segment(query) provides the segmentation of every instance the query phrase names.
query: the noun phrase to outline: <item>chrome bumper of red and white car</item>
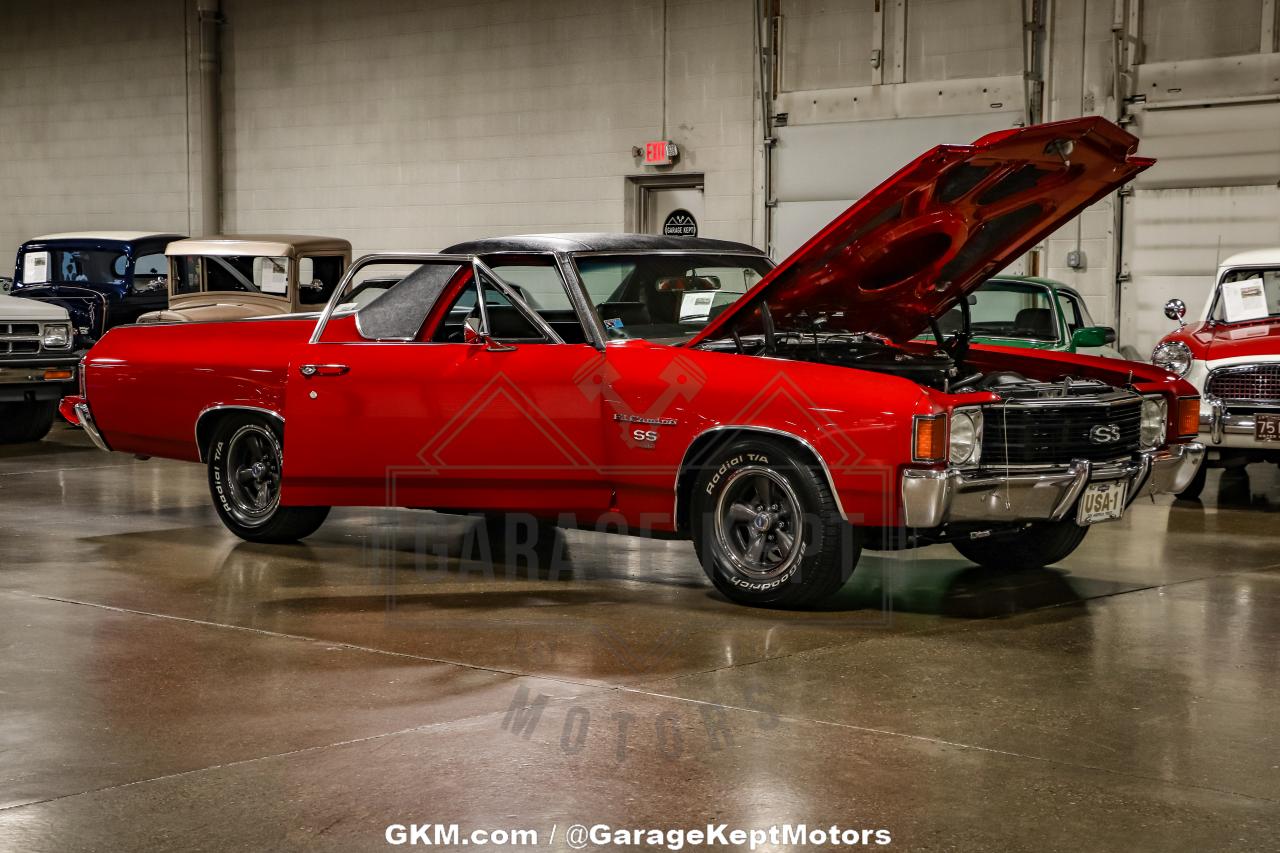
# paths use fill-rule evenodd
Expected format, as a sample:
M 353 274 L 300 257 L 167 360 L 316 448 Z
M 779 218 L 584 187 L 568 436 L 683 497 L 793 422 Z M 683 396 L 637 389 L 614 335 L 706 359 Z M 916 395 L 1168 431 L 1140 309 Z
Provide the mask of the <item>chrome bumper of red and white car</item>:
M 1200 420 L 1200 436 L 1210 450 L 1223 449 L 1268 450 L 1280 451 L 1280 443 L 1273 441 L 1262 441 L 1257 438 L 1256 426 L 1257 416 L 1254 412 L 1231 413 L 1223 400 L 1208 398 L 1202 406 Z M 1267 407 L 1270 413 L 1277 411 L 1272 405 Z
M 1077 460 L 1065 468 L 1008 472 L 996 471 L 928 470 L 909 469 L 903 472 L 901 493 L 905 526 L 924 530 L 950 523 L 993 523 L 1043 520 L 1056 521 L 1068 517 L 1089 484 L 1122 480 L 1127 484 L 1126 506 L 1139 496 L 1179 492 L 1187 487 L 1204 459 L 1205 446 L 1197 441 L 1135 454 L 1131 459 L 1106 463 Z

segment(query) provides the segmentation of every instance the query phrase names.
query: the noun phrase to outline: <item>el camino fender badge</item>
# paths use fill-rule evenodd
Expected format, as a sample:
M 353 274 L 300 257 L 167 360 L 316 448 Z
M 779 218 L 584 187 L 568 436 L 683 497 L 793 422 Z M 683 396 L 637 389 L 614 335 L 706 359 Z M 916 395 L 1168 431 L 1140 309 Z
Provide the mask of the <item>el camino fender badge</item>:
M 652 417 L 623 413 L 613 413 L 613 419 L 618 422 L 636 424 L 653 427 L 677 425 L 677 420 L 672 418 Z M 642 449 L 653 449 L 660 435 L 657 429 L 636 428 L 632 431 L 630 436 L 634 447 Z
M 615 421 L 660 426 L 669 426 L 678 425 L 678 420 L 671 418 L 648 417 L 639 415 L 619 413 L 614 413 L 613 418 Z

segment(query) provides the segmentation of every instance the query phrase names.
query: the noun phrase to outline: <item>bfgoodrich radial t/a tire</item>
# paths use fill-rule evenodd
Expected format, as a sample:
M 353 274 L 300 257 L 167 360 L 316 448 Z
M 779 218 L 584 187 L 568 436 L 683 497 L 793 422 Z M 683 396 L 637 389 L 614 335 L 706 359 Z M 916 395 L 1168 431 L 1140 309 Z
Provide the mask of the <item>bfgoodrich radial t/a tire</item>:
M 271 543 L 291 542 L 308 536 L 320 527 L 329 513 L 329 507 L 289 507 L 280 505 L 281 472 L 283 463 L 282 436 L 277 425 L 262 417 L 251 415 L 233 415 L 224 420 L 216 430 L 207 453 L 209 485 L 215 508 L 224 525 L 239 537 L 248 541 Z
M 815 604 L 835 593 L 849 578 L 861 553 L 859 532 L 842 518 L 824 473 L 806 453 L 783 442 L 747 436 L 716 447 L 700 460 L 691 503 L 691 526 L 698 557 L 707 576 L 721 593 L 737 603 L 774 608 L 801 608 Z
M 1038 569 L 1063 560 L 1081 544 L 1090 527 L 1078 526 L 1072 518 L 1054 522 L 1035 522 L 1025 530 L 1010 536 L 994 536 L 989 538 L 954 542 L 956 549 L 967 559 L 981 566 L 1002 571 Z

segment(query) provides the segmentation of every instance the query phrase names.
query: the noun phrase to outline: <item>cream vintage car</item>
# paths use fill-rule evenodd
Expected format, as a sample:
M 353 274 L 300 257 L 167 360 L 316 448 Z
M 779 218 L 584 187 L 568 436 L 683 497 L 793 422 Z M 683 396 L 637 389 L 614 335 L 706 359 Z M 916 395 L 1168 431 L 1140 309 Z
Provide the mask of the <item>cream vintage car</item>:
M 142 315 L 137 322 L 143 324 L 232 320 L 252 317 L 321 311 L 351 261 L 351 243 L 338 238 L 296 235 L 240 235 L 181 239 L 167 245 L 169 308 Z

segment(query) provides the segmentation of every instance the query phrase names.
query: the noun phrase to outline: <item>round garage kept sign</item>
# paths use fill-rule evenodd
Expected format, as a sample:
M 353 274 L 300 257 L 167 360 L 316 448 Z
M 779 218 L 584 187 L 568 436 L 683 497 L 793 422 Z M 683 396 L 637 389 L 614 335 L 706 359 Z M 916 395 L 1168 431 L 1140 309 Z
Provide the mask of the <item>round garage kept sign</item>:
M 677 209 L 669 213 L 664 222 L 662 232 L 664 236 L 685 237 L 696 237 L 698 232 L 697 222 L 691 213 L 684 209 Z

